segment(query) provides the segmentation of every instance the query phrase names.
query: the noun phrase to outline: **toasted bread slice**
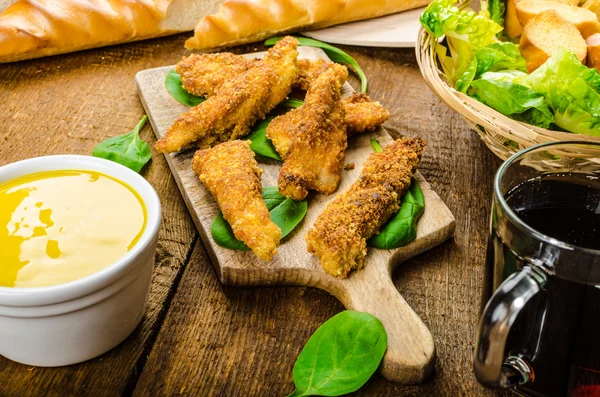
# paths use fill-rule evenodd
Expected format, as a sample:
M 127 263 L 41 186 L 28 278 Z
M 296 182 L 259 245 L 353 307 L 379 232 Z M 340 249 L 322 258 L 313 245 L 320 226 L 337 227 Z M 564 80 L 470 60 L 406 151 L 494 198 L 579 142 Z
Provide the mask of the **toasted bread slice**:
M 600 18 L 600 0 L 586 0 L 582 5 L 581 7 L 589 10 L 593 12 Z
M 553 10 L 549 10 L 533 16 L 525 26 L 520 41 L 520 49 L 522 54 L 526 61 L 527 68 L 530 73 L 535 70 L 540 66 L 560 47 L 566 48 L 573 52 L 582 63 L 585 63 L 587 52 L 587 45 L 580 32 L 574 24 L 563 17 Z
M 579 6 L 580 2 L 580 0 L 555 0 L 555 1 L 576 7 Z
M 579 30 L 585 39 L 593 34 L 600 32 L 600 23 L 595 13 L 587 9 L 573 6 L 556 1 L 548 0 L 521 0 L 516 3 L 517 16 L 522 26 L 526 26 L 530 19 L 543 12 L 549 10 L 555 10 L 560 16 L 574 24 Z
M 599 34 L 595 34 L 587 38 L 586 42 L 587 44 L 587 66 L 595 68 L 600 71 L 600 32 Z
M 517 0 L 507 0 L 506 7 L 505 19 L 504 28 L 504 33 L 510 38 L 515 38 L 520 36 L 523 32 L 523 28 L 519 21 L 517 16 L 516 5 Z

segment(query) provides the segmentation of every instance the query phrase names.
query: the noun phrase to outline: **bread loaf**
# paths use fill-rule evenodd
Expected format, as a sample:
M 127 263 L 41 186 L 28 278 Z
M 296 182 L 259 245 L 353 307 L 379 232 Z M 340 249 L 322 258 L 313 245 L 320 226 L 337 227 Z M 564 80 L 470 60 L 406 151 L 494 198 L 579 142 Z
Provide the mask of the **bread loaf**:
M 69 52 L 96 47 L 144 39 L 192 30 L 201 17 L 215 11 L 223 0 L 38 0 L 34 1 L 18 0 L 4 10 L 0 15 L 0 62 L 7 62 Z
M 364 19 L 372 18 L 416 8 L 428 4 L 430 0 L 371 0 L 367 1 L 359 0 L 228 0 L 223 3 L 219 12 L 202 18 L 196 27 L 194 36 L 186 41 L 186 48 L 202 50 L 221 48 L 249 42 L 258 41 L 277 34 L 288 33 L 306 29 L 314 29 Z
M 525 59 L 527 68 L 530 73 L 534 71 L 551 57 L 558 48 L 564 47 L 573 52 L 582 63 L 585 63 L 587 52 L 587 45 L 580 32 L 574 24 L 561 16 L 555 11 L 549 10 L 533 16 L 525 26 L 520 42 L 520 47 L 521 53 Z

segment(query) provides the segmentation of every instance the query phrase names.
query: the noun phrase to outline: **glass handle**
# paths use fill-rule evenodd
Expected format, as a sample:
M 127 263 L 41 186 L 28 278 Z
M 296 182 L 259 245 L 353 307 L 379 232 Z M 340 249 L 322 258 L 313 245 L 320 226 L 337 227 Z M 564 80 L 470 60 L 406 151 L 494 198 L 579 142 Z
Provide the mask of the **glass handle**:
M 505 357 L 505 347 L 509 332 L 517 316 L 531 298 L 537 294 L 545 283 L 546 279 L 545 274 L 534 266 L 525 266 L 518 272 L 514 273 L 505 280 L 494 293 L 484 309 L 480 322 L 474 361 L 474 370 L 476 377 L 481 384 L 490 388 L 508 388 L 525 384 L 533 379 L 533 371 L 521 355 Z

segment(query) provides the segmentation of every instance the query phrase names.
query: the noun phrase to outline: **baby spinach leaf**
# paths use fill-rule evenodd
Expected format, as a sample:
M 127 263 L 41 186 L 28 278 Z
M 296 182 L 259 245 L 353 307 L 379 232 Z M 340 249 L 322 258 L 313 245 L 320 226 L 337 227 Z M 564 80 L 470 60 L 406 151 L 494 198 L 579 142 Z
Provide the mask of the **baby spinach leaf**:
M 92 155 L 96 157 L 107 159 L 123 165 L 139 173 L 142 168 L 151 158 L 151 152 L 148 144 L 139 137 L 139 133 L 147 120 L 147 116 L 145 114 L 135 127 L 131 132 L 124 135 L 109 138 L 99 143 L 94 149 Z
M 370 141 L 372 147 L 375 152 L 380 153 L 382 152 L 382 149 L 379 143 L 375 138 L 371 138 Z
M 167 90 L 174 99 L 182 104 L 187 106 L 192 107 L 196 106 L 205 100 L 206 98 L 193 95 L 188 92 L 182 87 L 181 78 L 179 74 L 173 69 L 167 74 L 165 81 L 165 85 Z
M 211 233 L 213 238 L 218 245 L 227 248 L 235 250 L 249 251 L 250 249 L 241 241 L 236 238 L 235 237 L 230 225 L 224 218 L 222 212 L 219 212 L 215 218 L 211 225 Z
M 251 141 L 250 148 L 256 153 L 262 156 L 281 161 L 282 160 L 272 143 L 266 136 L 266 130 L 269 123 L 275 118 L 277 114 L 282 113 L 276 109 L 273 116 L 272 114 L 265 119 L 255 124 L 251 133 L 245 138 Z M 296 108 L 302 106 L 305 102 L 295 99 L 288 99 L 281 102 L 278 106 L 279 110 L 283 107 L 288 108 Z
M 277 186 L 271 186 L 269 187 L 264 187 L 262 193 L 263 200 L 264 200 L 268 210 L 270 211 L 278 206 L 288 198 L 279 193 Z
M 340 313 L 325 322 L 310 338 L 303 349 L 294 366 L 293 373 L 293 378 L 296 389 L 289 397 L 296 397 L 316 395 L 321 396 L 337 396 L 353 392 L 363 386 L 377 369 L 387 348 L 387 334 L 380 320 L 367 313 L 347 310 Z
M 285 100 L 278 104 L 281 106 L 288 108 L 297 108 L 303 105 L 305 103 L 301 100 L 291 98 Z
M 253 128 L 253 132 L 245 138 L 251 141 L 250 148 L 256 153 L 262 156 L 270 158 L 277 160 L 282 161 L 282 160 L 272 143 L 266 136 L 266 131 L 267 127 L 270 122 L 274 117 L 269 117 L 257 123 Z
M 417 223 L 424 211 L 425 203 L 423 194 L 417 182 L 413 179 L 409 188 L 402 198 L 400 210 L 385 224 L 380 232 L 367 241 L 368 245 L 375 248 L 386 249 L 398 248 L 406 245 L 411 242 L 416 238 L 417 230 Z
M 280 228 L 282 233 L 281 238 L 286 237 L 302 220 L 306 214 L 307 210 L 307 200 L 295 201 L 280 194 L 277 187 L 263 187 L 262 196 L 269 211 L 271 220 Z M 249 248 L 241 241 L 236 238 L 229 224 L 224 218 L 220 211 L 211 225 L 211 233 L 216 243 L 223 247 L 235 250 L 249 250 Z
M 361 92 L 366 93 L 367 89 L 367 78 L 357 61 L 349 55 L 340 49 L 323 42 L 309 38 L 303 37 L 296 37 L 300 45 L 316 47 L 323 49 L 330 59 L 335 62 L 348 65 L 352 68 L 359 77 L 361 81 Z M 264 46 L 271 46 L 284 37 L 273 37 L 265 41 Z

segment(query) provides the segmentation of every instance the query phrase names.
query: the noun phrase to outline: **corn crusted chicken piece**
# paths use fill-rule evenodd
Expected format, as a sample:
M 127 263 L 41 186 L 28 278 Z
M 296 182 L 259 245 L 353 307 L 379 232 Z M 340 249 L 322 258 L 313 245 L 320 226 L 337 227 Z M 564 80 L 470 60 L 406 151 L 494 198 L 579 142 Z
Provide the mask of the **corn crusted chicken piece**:
M 326 272 L 337 277 L 346 277 L 351 270 L 363 268 L 367 250 L 366 241 L 377 233 L 389 218 L 399 210 L 399 200 L 410 185 L 412 176 L 415 171 L 426 143 L 418 138 L 402 138 L 391 143 L 380 153 L 373 153 L 366 161 L 360 176 L 347 191 L 334 198 L 319 216 L 306 236 L 308 251 L 320 258 L 321 264 Z
M 355 136 L 375 129 L 389 118 L 389 111 L 382 106 L 379 102 L 374 102 L 365 94 L 354 94 L 341 100 L 341 104 L 344 110 L 344 122 L 347 128 L 347 136 Z M 287 118 L 278 120 L 276 119 L 271 122 L 267 128 L 267 136 L 272 142 L 279 155 L 284 159 L 287 157 L 296 128 L 300 123 L 303 116 L 301 112 L 290 111 L 286 114 Z
M 377 101 L 372 101 L 365 93 L 357 93 L 342 99 L 342 104 L 345 111 L 345 117 L 344 121 L 347 127 L 348 136 L 354 136 L 365 132 L 369 132 L 374 130 L 388 119 L 390 115 L 389 111 Z
M 325 194 L 329 194 L 335 191 L 339 182 L 344 161 L 344 153 L 347 146 L 346 127 L 344 123 L 344 111 L 340 101 L 340 90 L 347 77 L 348 72 L 345 66 L 335 64 L 318 77 L 306 94 L 304 105 L 274 119 L 267 128 L 267 136 L 271 139 L 276 135 L 278 130 L 284 130 L 287 135 L 291 137 L 288 151 L 279 174 L 278 185 L 280 193 L 295 200 L 303 200 L 307 195 L 309 189 L 318 191 Z
M 199 96 L 212 96 L 222 87 L 225 82 L 230 80 L 250 69 L 257 61 L 248 59 L 242 56 L 229 53 L 216 53 L 214 54 L 194 54 L 183 58 L 175 67 L 176 71 L 180 74 L 183 88 L 189 93 Z M 345 120 L 348 136 L 353 136 L 366 132 L 372 131 L 389 118 L 389 111 L 378 102 L 373 102 L 366 94 L 358 93 L 342 99 L 345 112 Z M 314 60 L 300 59 L 296 62 L 298 70 L 293 85 L 306 91 L 317 77 L 330 67 L 334 63 L 320 59 Z M 281 147 L 284 152 L 279 154 L 285 157 L 288 147 L 283 141 Z
M 303 90 L 306 91 L 310 88 L 310 86 L 316 79 L 319 76 L 333 64 L 333 62 L 328 61 L 321 59 L 312 60 L 306 59 L 300 59 L 297 63 L 298 69 L 298 73 L 294 82 L 294 86 Z
M 188 93 L 198 96 L 210 96 L 216 94 L 218 90 L 228 81 L 245 72 L 256 64 L 256 60 L 251 60 L 239 55 L 235 55 L 231 53 L 216 53 L 212 54 L 193 54 L 182 59 L 175 67 L 176 72 L 180 75 L 182 86 Z
M 239 138 L 249 133 L 251 126 L 257 121 L 261 119 L 288 95 L 297 72 L 296 62 L 298 41 L 294 38 L 288 36 L 280 41 L 268 51 L 263 59 L 256 61 L 255 65 L 245 72 L 226 82 L 218 89 L 218 93 L 200 104 L 179 116 L 163 137 L 157 141 L 155 148 L 161 152 L 176 152 L 193 144 L 200 148 L 210 147 L 217 143 Z
M 222 143 L 210 149 L 200 150 L 195 153 L 192 163 L 193 169 L 215 198 L 225 218 L 229 223 L 236 238 L 242 241 L 261 259 L 266 261 L 271 260 L 276 253 L 280 243 L 281 229 L 271 221 L 269 213 L 261 194 L 262 188 L 260 176 L 262 172 L 254 157 L 254 152 L 249 148 L 250 141 L 236 140 Z

